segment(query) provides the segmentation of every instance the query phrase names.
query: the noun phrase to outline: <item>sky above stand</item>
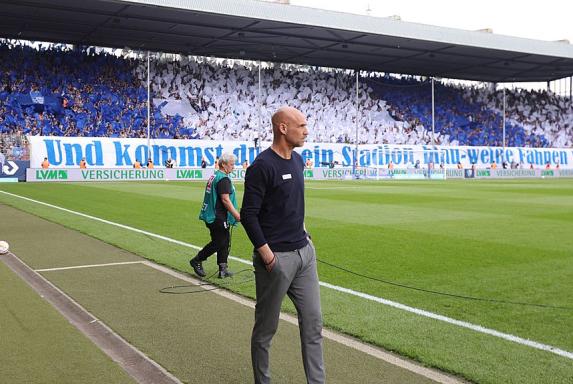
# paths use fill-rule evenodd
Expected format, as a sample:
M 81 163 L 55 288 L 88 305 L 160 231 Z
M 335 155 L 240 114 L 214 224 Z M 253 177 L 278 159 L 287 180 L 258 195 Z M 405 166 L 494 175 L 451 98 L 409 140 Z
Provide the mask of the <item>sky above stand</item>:
M 489 28 L 496 34 L 539 40 L 554 41 L 566 39 L 573 44 L 573 1 L 569 0 L 520 1 L 512 0 L 484 0 L 474 1 L 452 0 L 401 0 L 397 1 L 365 0 L 290 0 L 290 5 L 301 6 L 378 17 L 400 16 L 402 21 L 466 30 L 479 30 Z M 570 94 L 569 85 L 569 78 L 552 82 L 552 89 L 559 93 Z M 515 85 L 506 84 L 510 87 L 515 86 L 532 89 L 546 88 L 546 83 L 519 83 Z
M 468 30 L 475 30 L 489 28 L 496 34 L 550 41 L 566 39 L 573 43 L 573 1 L 559 0 L 530 1 L 500 0 L 463 1 L 457 0 L 411 0 L 389 1 L 356 0 L 348 1 L 326 0 L 291 0 L 292 5 L 302 6 L 379 17 L 386 17 L 394 15 L 399 15 L 403 21 Z

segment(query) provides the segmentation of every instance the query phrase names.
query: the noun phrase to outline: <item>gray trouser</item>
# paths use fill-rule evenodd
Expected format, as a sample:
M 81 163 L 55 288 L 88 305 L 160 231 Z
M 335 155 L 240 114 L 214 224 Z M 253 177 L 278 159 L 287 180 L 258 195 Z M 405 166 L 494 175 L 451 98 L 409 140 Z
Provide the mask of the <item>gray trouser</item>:
M 307 246 L 298 250 L 289 252 L 275 252 L 276 262 L 271 272 L 267 272 L 263 263 L 256 251 L 253 256 L 253 264 L 255 268 L 256 292 L 257 301 L 255 312 L 255 321 L 251 341 L 251 352 L 255 384 L 270 384 L 269 353 L 271 341 L 278 327 L 280 310 L 283 299 L 286 293 L 294 304 L 298 314 L 303 363 L 308 384 L 317 384 L 325 382 L 322 345 L 322 321 L 319 286 L 316 264 L 316 257 L 314 248 L 310 242 Z

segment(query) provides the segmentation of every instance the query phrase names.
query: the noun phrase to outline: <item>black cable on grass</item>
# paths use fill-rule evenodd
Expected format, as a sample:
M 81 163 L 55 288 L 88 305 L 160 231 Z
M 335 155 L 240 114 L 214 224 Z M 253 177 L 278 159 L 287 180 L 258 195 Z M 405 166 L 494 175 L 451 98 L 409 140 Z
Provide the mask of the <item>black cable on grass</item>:
M 202 279 L 203 282 L 196 284 L 182 285 L 166 287 L 159 290 L 160 293 L 171 294 L 187 294 L 208 292 L 231 286 L 236 286 L 244 284 L 254 280 L 255 278 L 251 277 L 235 281 L 231 279 L 227 279 L 227 282 L 220 281 L 215 283 L 210 281 L 218 272 L 217 271 Z M 173 251 L 177 250 L 179 252 L 179 248 L 167 242 L 167 247 Z M 233 227 L 231 226 L 230 231 L 229 252 L 231 247 L 233 231 Z M 245 272 L 252 271 L 252 269 L 246 269 L 238 271 L 234 274 L 235 276 Z M 156 242 L 156 238 L 146 234 L 143 235 L 150 240 Z M 211 285 L 211 288 L 200 288 L 207 285 Z M 197 288 L 192 290 L 182 290 L 186 288 Z M 165 247 L 165 244 L 161 245 Z
M 317 259 L 318 262 L 353 275 L 370 280 L 398 287 L 422 292 L 437 295 L 445 296 L 458 299 L 488 302 L 501 304 L 505 304 L 536 307 L 564 310 L 573 310 L 573 307 L 566 307 L 543 304 L 530 303 L 509 301 L 496 299 L 476 297 L 431 290 L 407 285 L 362 274 L 339 266 L 319 259 Z
M 515 305 L 562 310 L 573 311 L 573 307 L 567 307 L 543 304 L 510 301 L 463 295 L 426 289 L 399 283 L 359 273 L 343 267 L 321 260 L 317 258 L 317 261 L 328 266 L 356 276 L 381 283 L 425 293 L 458 299 L 496 303 L 500 304 Z M 207 282 L 198 284 L 167 287 L 159 290 L 159 292 L 169 294 L 175 294 L 198 293 L 207 292 L 233 285 L 240 285 L 254 280 L 252 277 L 238 281 L 234 284 L 225 284 L 219 283 L 217 287 L 208 288 L 208 289 L 201 288 L 201 286 L 214 284 Z M 190 287 L 199 287 L 195 290 L 179 292 L 169 291 L 170 289 L 187 288 Z M 229 250 L 231 246 L 233 227 L 230 227 L 230 238 Z M 249 271 L 253 269 L 245 269 L 236 273 L 235 275 Z M 216 272 L 204 279 L 209 280 L 219 272 Z M 146 235 L 145 236 L 152 240 L 156 240 Z
M 187 294 L 202 293 L 216 290 L 231 286 L 237 286 L 255 280 L 251 277 L 237 281 L 229 280 L 226 282 L 219 282 L 215 283 L 209 281 L 219 272 L 217 271 L 212 274 L 202 279 L 203 283 L 196 284 L 182 285 L 166 287 L 159 290 L 160 293 L 171 294 Z M 233 232 L 233 226 L 230 227 L 229 243 L 228 248 L 230 254 Z M 252 269 L 245 269 L 237 272 L 233 275 L 236 276 L 245 272 L 252 271 Z M 202 286 L 206 286 L 210 285 L 213 287 L 207 288 L 202 288 Z M 191 290 L 182 290 L 187 288 L 195 288 Z
M 202 293 L 216 290 L 231 286 L 236 286 L 244 284 L 253 281 L 253 277 L 244 278 L 235 282 L 232 278 L 228 278 L 223 282 L 219 282 L 218 286 L 214 286 L 213 287 L 214 283 L 207 280 L 215 276 L 219 272 L 216 272 L 211 275 L 205 278 L 202 283 L 197 284 L 181 285 L 166 287 L 159 290 L 160 293 L 171 294 L 187 294 Z M 244 269 L 235 273 L 234 276 L 247 272 L 252 272 L 252 269 Z M 209 288 L 201 288 L 204 286 L 209 286 L 213 286 Z M 190 290 L 186 290 L 189 288 L 194 288 Z

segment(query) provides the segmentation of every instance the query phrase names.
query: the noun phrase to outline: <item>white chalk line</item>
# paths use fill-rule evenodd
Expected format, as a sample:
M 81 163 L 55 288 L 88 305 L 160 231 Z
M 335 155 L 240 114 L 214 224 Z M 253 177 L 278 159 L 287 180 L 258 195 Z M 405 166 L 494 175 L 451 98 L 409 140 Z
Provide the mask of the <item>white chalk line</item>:
M 444 374 L 435 370 L 421 366 L 417 364 L 354 339 L 334 332 L 329 330 L 322 330 L 323 337 L 327 338 L 345 346 L 359 351 L 414 373 L 428 378 L 442 384 L 462 384 L 455 378 Z M 216 294 L 250 308 L 254 310 L 255 306 L 254 301 L 224 290 L 217 290 L 218 287 L 205 283 L 205 282 L 147 260 L 145 261 L 122 262 L 99 264 L 92 264 L 64 267 L 47 268 L 34 270 L 36 272 L 44 272 L 63 271 L 90 268 L 96 268 L 128 265 L 135 264 L 145 265 L 163 273 L 167 274 L 180 280 L 194 284 L 205 290 Z M 280 319 L 298 327 L 298 319 L 291 315 L 280 312 Z M 90 323 L 98 321 L 93 314 L 94 319 Z
M 101 267 L 113 266 L 122 265 L 137 264 L 141 264 L 144 262 L 142 261 L 132 261 L 130 262 L 121 262 L 111 263 L 99 264 L 81 265 L 64 267 L 60 267 L 40 269 L 36 269 L 35 272 L 42 272 L 57 271 L 68 270 L 88 268 Z
M 461 384 L 461 382 L 455 378 L 434 370 L 421 366 L 392 354 L 379 349 L 349 337 L 329 330 L 323 329 L 322 336 L 348 347 L 359 351 L 407 370 L 435 381 L 444 384 Z M 253 309 L 256 307 L 254 301 L 225 290 L 215 289 L 219 287 L 210 285 L 164 266 L 155 263 L 150 261 L 144 261 L 143 264 L 184 281 L 197 285 L 206 290 Z M 294 316 L 281 312 L 280 319 L 298 327 L 298 319 Z
M 378 303 L 419 315 L 425 317 L 437 320 L 509 341 L 536 349 L 548 352 L 573 360 L 573 353 L 553 346 L 522 338 L 511 334 L 505 333 L 499 331 L 434 313 L 368 294 L 320 281 L 320 285 L 327 288 Z M 4 191 L 0 191 L 1 193 L 35 203 L 46 206 L 86 218 L 125 229 L 193 249 L 199 250 L 201 247 L 188 243 L 150 232 L 82 213 L 47 203 Z M 236 257 L 230 256 L 231 259 L 251 266 L 251 262 Z
M 174 383 L 183 384 L 180 380 L 167 370 L 117 333 L 105 323 L 86 309 L 74 299 L 41 274 L 40 275 L 39 270 L 34 270 L 14 254 L 10 252 L 10 255 L 28 270 L 33 271 L 35 276 L 45 283 L 62 297 L 92 319 L 87 324 L 98 323 L 106 332 L 110 338 L 110 336 L 120 341 L 129 347 L 132 351 L 161 372 Z M 120 353 L 110 345 L 103 342 L 99 342 L 94 332 L 87 332 L 81 325 L 80 321 L 59 306 L 56 302 L 51 299 L 46 300 L 74 326 L 89 339 L 93 341 L 96 346 L 118 364 L 133 378 L 140 383 L 145 383 L 149 380 L 141 380 L 141 376 L 134 375 L 134 370 L 137 363 L 133 361 L 127 361 L 119 355 L 114 355 L 114 352 Z M 43 298 L 42 292 L 36 289 L 30 282 L 25 282 Z M 91 265 L 85 267 L 106 266 L 111 264 L 100 264 L 98 265 Z M 52 270 L 62 270 L 62 268 L 49 269 Z M 144 264 L 144 261 L 138 261 L 139 264 Z M 113 263 L 116 264 L 126 264 L 124 263 Z
M 353 189 L 364 188 L 361 186 L 346 186 L 326 187 L 313 187 L 305 186 L 305 189 L 314 190 L 336 190 L 349 189 Z

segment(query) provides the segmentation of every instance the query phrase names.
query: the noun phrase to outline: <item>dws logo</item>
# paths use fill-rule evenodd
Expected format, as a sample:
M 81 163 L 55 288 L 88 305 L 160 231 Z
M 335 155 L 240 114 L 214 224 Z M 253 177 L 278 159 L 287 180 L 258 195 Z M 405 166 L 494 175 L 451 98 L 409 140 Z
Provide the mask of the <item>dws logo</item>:
M 68 178 L 68 174 L 66 170 L 36 170 L 36 179 L 39 180 L 67 180 Z

